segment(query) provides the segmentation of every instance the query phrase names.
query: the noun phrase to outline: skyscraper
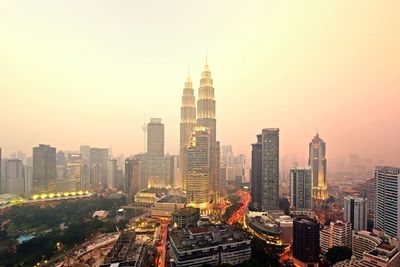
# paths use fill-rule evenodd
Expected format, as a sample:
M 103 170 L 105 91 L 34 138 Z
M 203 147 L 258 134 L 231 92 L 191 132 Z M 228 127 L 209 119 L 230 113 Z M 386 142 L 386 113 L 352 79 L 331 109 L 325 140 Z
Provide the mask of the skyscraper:
M 320 138 L 318 133 L 318 131 L 316 135 L 312 140 L 309 145 L 309 159 L 308 163 L 312 170 L 313 188 L 313 198 L 318 199 L 327 199 L 327 185 L 326 181 L 327 165 L 327 161 L 325 157 L 326 149 L 326 145 L 324 141 Z
M 181 188 L 186 189 L 187 165 L 187 149 L 190 143 L 192 133 L 193 129 L 196 124 L 196 109 L 194 92 L 191 80 L 188 72 L 188 76 L 184 86 L 182 98 L 181 112 L 180 135 L 180 162 L 179 166 L 180 168 L 180 172 Z
M 6 175 L 4 180 L 5 184 L 5 192 L 12 194 L 21 195 L 25 194 L 24 193 L 24 188 L 23 169 L 23 165 L 21 160 L 17 159 L 10 159 L 12 160 L 8 160 L 6 166 L 5 165 Z
M 320 241 L 320 224 L 316 220 L 306 217 L 298 217 L 294 219 L 293 226 L 293 259 L 295 266 L 308 267 L 314 266 L 318 266 L 320 249 L 319 243 Z
M 293 167 L 290 171 L 290 204 L 293 209 L 300 210 L 311 211 L 312 207 L 312 188 L 311 167 L 303 167 L 301 168 L 297 167 Z
M 262 210 L 268 211 L 279 210 L 279 128 L 268 128 L 262 130 L 262 196 Z
M 104 148 L 91 148 L 90 151 L 90 180 L 91 188 L 95 190 L 107 188 L 108 163 L 108 149 Z
M 4 192 L 3 191 L 2 178 L 3 180 L 2 173 L 2 149 L 0 146 L 0 193 Z
M 161 119 L 159 118 L 151 118 L 150 121 L 147 126 L 147 152 L 150 156 L 163 157 L 164 155 L 164 124 L 163 124 Z
M 130 157 L 125 159 L 125 192 L 128 194 L 129 200 L 132 200 L 134 195 L 139 191 L 141 187 L 140 184 L 140 177 L 141 179 L 140 172 L 140 162 L 139 160 L 134 158 L 135 157 Z M 147 183 L 146 186 L 147 188 Z
M 108 160 L 107 180 L 107 188 L 112 189 L 117 189 L 118 185 L 117 177 L 118 171 L 118 164 L 117 160 L 112 158 Z
M 359 198 L 351 196 L 346 196 L 344 199 L 344 220 L 352 224 L 352 229 L 357 231 L 366 230 L 367 230 L 367 223 L 368 213 L 367 204 L 367 200 L 363 198 Z
M 55 186 L 54 181 L 56 177 L 56 148 L 49 146 L 51 145 L 45 145 L 41 144 L 37 147 L 33 147 L 33 180 L 34 190 L 37 192 L 41 192 L 54 190 Z
M 77 189 L 82 189 L 82 185 L 85 186 L 85 182 L 82 178 L 82 166 L 83 162 L 81 154 L 77 153 L 69 153 L 67 157 L 66 166 L 66 178 L 70 181 L 74 181 L 77 186 L 76 190 Z
M 29 196 L 31 194 L 32 190 L 33 183 L 32 168 L 31 166 L 24 166 L 23 169 L 24 187 L 24 194 L 25 196 Z
M 392 237 L 400 238 L 400 168 L 385 166 L 383 167 L 376 167 L 375 172 L 375 226 L 383 230 L 387 234 Z
M 205 127 L 200 127 L 198 126 L 194 128 L 192 135 L 191 142 L 188 148 L 188 168 L 186 184 L 187 197 L 188 203 L 200 208 L 206 208 L 209 201 L 209 192 L 210 188 L 209 183 L 210 171 L 210 149 L 211 145 L 210 138 L 210 130 Z
M 207 57 L 205 67 L 201 75 L 200 85 L 198 94 L 197 107 L 197 126 L 207 127 L 209 130 L 210 152 L 210 177 L 209 175 L 210 194 L 211 198 L 215 201 L 217 201 L 219 197 L 218 195 L 219 191 L 219 172 L 220 168 L 219 157 L 219 147 L 216 140 L 216 103 L 214 93 L 213 81 L 211 77 L 211 73 L 208 66 Z
M 262 151 L 262 135 L 257 135 L 257 143 L 252 144 L 252 148 L 251 169 L 251 197 L 252 205 L 256 208 L 261 209 L 262 207 Z

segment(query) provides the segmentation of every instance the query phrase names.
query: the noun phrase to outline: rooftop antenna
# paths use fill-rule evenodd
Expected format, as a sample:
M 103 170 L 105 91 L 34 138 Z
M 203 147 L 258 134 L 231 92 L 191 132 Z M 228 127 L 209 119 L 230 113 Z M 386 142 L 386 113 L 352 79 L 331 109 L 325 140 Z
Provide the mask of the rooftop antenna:
M 144 137 L 143 148 L 143 153 L 146 153 L 146 135 L 147 129 L 146 118 L 146 114 L 144 114 L 144 122 L 142 128 L 143 133 Z

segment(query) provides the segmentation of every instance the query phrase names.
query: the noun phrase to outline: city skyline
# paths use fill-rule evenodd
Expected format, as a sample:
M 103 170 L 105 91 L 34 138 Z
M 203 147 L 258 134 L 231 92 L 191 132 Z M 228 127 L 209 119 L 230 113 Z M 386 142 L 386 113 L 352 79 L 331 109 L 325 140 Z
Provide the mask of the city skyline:
M 396 26 L 396 13 L 400 4 L 396 2 L 381 5 L 371 2 L 355 3 L 348 9 L 345 2 L 308 4 L 300 3 L 285 4 L 266 2 L 242 3 L 234 6 L 224 3 L 180 4 L 178 9 L 172 9 L 166 4 L 122 2 L 117 6 L 106 3 L 70 3 L 60 1 L 57 6 L 48 2 L 37 4 L 2 3 L 5 13 L 0 17 L 1 41 L 5 48 L 0 53 L 0 71 L 5 74 L 0 78 L 1 101 L 0 110 L 4 115 L 4 125 L 0 137 L 4 157 L 20 149 L 29 155 L 37 144 L 50 144 L 58 150 L 78 149 L 83 143 L 97 147 L 113 147 L 114 154 L 135 154 L 142 151 L 143 133 L 141 129 L 144 113 L 149 117 L 161 117 L 165 125 L 165 151 L 171 154 L 179 154 L 179 105 L 188 62 L 196 96 L 207 47 L 210 68 L 215 77 L 216 98 L 218 102 L 217 116 L 219 123 L 217 138 L 222 144 L 233 144 L 235 151 L 243 152 L 249 160 L 254 134 L 261 127 L 280 127 L 281 155 L 297 155 L 298 159 L 306 160 L 308 139 L 318 130 L 328 144 L 327 157 L 331 163 L 353 152 L 376 161 L 385 160 L 386 165 L 399 165 L 400 157 L 397 148 L 400 127 L 394 122 L 400 112 L 396 102 L 399 96 L 398 83 L 400 31 Z M 216 19 L 223 10 L 225 20 Z

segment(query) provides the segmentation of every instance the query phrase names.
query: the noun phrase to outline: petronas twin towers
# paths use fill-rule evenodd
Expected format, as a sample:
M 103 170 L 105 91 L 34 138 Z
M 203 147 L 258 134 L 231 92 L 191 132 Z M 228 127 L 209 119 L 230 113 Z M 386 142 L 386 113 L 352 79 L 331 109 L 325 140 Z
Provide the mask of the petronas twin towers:
M 197 104 L 197 112 L 194 92 L 191 80 L 189 74 L 183 90 L 181 112 L 180 135 L 180 165 L 181 187 L 186 191 L 189 203 L 200 206 L 212 201 L 217 201 L 219 197 L 219 142 L 216 141 L 216 103 L 214 93 L 213 81 L 211 77 L 211 73 L 206 58 L 206 63 L 203 71 L 201 75 Z M 203 134 L 207 132 L 207 139 Z M 207 181 L 200 182 L 202 179 Z

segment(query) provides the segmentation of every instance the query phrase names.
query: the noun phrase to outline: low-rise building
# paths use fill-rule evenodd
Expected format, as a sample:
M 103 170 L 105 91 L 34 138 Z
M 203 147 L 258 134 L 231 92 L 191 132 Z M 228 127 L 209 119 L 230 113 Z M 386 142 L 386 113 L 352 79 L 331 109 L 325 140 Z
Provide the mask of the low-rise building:
M 166 195 L 154 203 L 152 207 L 151 208 L 151 216 L 154 218 L 171 218 L 173 212 L 184 207 L 186 202 L 186 198 L 182 196 L 178 195 Z
M 267 244 L 276 245 L 281 245 L 282 243 L 280 238 L 282 231 L 279 222 L 276 221 L 276 219 L 279 215 L 275 216 L 269 213 L 265 212 L 252 211 L 248 211 L 245 216 L 245 224 L 248 229 L 251 233 L 259 238 L 263 239 Z
M 172 250 L 172 256 L 176 266 L 188 266 L 192 267 L 208 265 L 214 266 L 222 264 L 238 265 L 250 259 L 251 257 L 251 241 L 247 233 L 241 230 L 236 229 L 228 225 L 214 225 L 206 227 L 193 227 L 186 229 L 173 229 L 170 234 L 170 239 Z
M 395 246 L 398 245 L 398 240 L 390 237 L 385 234 L 382 230 L 374 228 L 372 232 L 366 231 L 361 231 L 353 232 L 352 241 L 352 249 L 354 258 L 361 260 L 362 258 L 363 260 L 364 252 L 368 252 L 373 251 L 383 244 L 387 244 L 391 246 Z
M 199 208 L 189 207 L 185 207 L 175 211 L 172 213 L 173 223 L 174 227 L 182 228 L 186 228 L 190 226 L 196 226 L 198 221 L 200 220 L 200 210 Z

